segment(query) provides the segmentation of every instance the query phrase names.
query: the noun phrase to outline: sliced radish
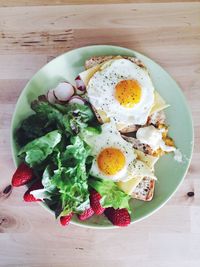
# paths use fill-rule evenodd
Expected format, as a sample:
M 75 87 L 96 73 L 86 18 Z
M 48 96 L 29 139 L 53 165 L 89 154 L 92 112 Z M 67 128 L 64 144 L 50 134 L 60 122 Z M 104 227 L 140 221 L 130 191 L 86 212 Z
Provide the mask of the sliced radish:
M 79 74 L 77 78 L 75 79 L 77 90 L 79 90 L 80 93 L 84 93 L 86 90 L 86 88 L 90 80 L 97 71 L 99 70 L 100 66 L 101 65 L 96 65 L 98 66 L 95 66 L 84 71 L 80 73 Z
M 74 96 L 70 99 L 68 103 L 71 103 L 69 104 L 73 103 L 80 104 L 84 105 L 86 101 L 81 97 L 77 95 L 75 96 Z
M 50 89 L 49 91 L 48 89 L 47 95 L 47 99 L 50 103 L 54 104 L 56 101 L 56 99 L 54 93 L 54 89 Z
M 79 74 L 75 79 L 77 89 L 82 93 L 84 93 L 86 89 L 86 87 L 83 81 L 80 76 Z
M 54 95 L 56 99 L 63 102 L 63 101 L 67 101 L 73 96 L 74 92 L 74 88 L 70 83 L 66 82 L 62 82 L 57 85 L 57 86 L 54 90 Z

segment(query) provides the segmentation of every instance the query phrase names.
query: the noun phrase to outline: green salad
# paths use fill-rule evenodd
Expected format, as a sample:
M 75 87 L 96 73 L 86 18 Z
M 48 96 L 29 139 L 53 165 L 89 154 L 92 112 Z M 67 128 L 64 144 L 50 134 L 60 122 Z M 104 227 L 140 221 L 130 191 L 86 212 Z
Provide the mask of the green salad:
M 115 209 L 121 209 L 126 208 L 130 213 L 129 202 L 130 196 L 121 190 L 119 188 L 114 181 L 106 179 L 101 179 L 90 174 L 90 170 L 93 159 L 91 152 L 91 147 L 84 141 L 88 138 L 101 133 L 101 127 L 88 104 L 68 103 L 64 105 L 62 104 L 48 102 L 44 96 L 40 96 L 38 99 L 32 102 L 31 107 L 34 113 L 22 122 L 16 133 L 16 141 L 20 148 L 18 155 L 21 161 L 25 163 L 33 170 L 36 180 L 41 181 L 42 185 L 39 189 L 33 191 L 34 198 L 44 202 L 55 214 L 56 217 L 65 216 L 69 214 L 81 214 L 85 211 L 90 208 L 90 192 L 94 190 L 99 193 L 101 197 L 100 201 L 102 208 L 112 207 Z

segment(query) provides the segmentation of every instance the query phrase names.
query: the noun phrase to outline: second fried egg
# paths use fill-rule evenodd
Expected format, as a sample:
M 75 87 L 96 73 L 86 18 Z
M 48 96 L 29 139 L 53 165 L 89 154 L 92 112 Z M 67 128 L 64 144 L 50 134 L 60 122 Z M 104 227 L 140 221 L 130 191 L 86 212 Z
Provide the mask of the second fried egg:
M 136 160 L 136 155 L 132 146 L 132 145 L 123 139 L 117 130 L 115 125 L 112 121 L 111 123 L 106 123 L 102 126 L 102 130 L 101 134 L 97 135 L 91 136 L 85 140 L 91 147 L 92 151 L 92 155 L 94 158 L 90 173 L 92 176 L 101 178 L 102 179 L 110 179 L 114 181 L 126 181 L 139 176 L 150 176 L 154 177 L 152 170 L 141 161 Z

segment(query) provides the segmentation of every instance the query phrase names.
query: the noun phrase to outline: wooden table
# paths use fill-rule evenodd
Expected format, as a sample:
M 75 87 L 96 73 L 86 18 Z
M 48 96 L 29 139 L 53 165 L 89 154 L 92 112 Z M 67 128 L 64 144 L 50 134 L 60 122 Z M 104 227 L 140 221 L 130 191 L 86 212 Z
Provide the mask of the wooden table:
M 41 267 L 48 266 L 65 267 L 104 266 L 177 267 L 200 266 L 200 145 L 200 110 L 199 106 L 200 94 L 200 3 L 190 2 L 179 3 L 154 1 L 156 3 L 137 3 L 133 4 L 128 1 L 108 1 L 102 0 L 100 5 L 96 5 L 97 1 L 74 1 L 75 5 L 70 5 L 73 1 L 56 1 L 38 0 L 34 1 L 0 0 L 0 17 L 0 168 L 1 172 L 0 191 L 0 266 L 16 266 Z M 188 173 L 184 182 L 178 191 L 168 203 L 159 211 L 147 219 L 128 228 L 115 230 L 97 230 L 81 228 L 73 225 L 63 228 L 55 222 L 52 216 L 37 204 L 27 204 L 22 201 L 23 188 L 13 191 L 7 199 L 3 191 L 8 184 L 15 168 L 12 160 L 9 139 L 11 119 L 17 99 L 26 83 L 36 71 L 54 57 L 70 49 L 93 44 L 109 44 L 118 45 L 133 49 L 145 54 L 155 60 L 167 70 L 181 86 L 193 114 L 195 133 L 195 145 L 193 159 Z M 187 197 L 188 191 L 194 191 L 194 197 Z

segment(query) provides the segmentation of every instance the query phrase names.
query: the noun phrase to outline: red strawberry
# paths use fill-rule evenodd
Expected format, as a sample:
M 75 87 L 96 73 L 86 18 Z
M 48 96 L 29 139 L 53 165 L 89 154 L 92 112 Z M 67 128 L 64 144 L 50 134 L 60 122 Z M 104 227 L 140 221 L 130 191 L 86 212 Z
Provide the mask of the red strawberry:
M 131 220 L 130 216 L 127 209 L 123 208 L 124 209 L 115 209 L 111 207 L 109 208 L 107 208 L 104 213 L 109 220 L 114 224 L 112 225 L 121 226 L 126 226 L 130 224 Z
M 91 207 L 93 210 L 95 214 L 99 215 L 103 213 L 105 209 L 105 208 L 102 207 L 100 202 L 101 196 L 97 191 L 93 190 L 90 193 L 90 203 Z
M 43 188 L 43 186 L 41 182 L 42 181 L 38 181 L 32 185 L 25 193 L 23 197 L 25 199 L 23 200 L 27 202 L 31 202 L 42 201 L 39 199 L 37 199 L 30 193 L 31 191 Z
M 79 220 L 83 221 L 93 216 L 94 212 L 92 208 L 91 207 L 87 209 L 82 213 L 83 214 L 78 215 Z
M 23 198 L 25 202 L 33 202 L 42 201 L 39 199 L 37 199 L 31 194 L 30 193 L 28 190 L 24 195 Z
M 29 166 L 24 163 L 21 163 L 15 172 L 12 178 L 12 185 L 16 187 L 21 186 L 27 183 L 33 179 L 34 175 L 33 171 Z
M 73 215 L 73 213 L 71 213 L 65 216 L 61 216 L 60 218 L 60 221 L 61 225 L 65 226 L 68 225 Z

